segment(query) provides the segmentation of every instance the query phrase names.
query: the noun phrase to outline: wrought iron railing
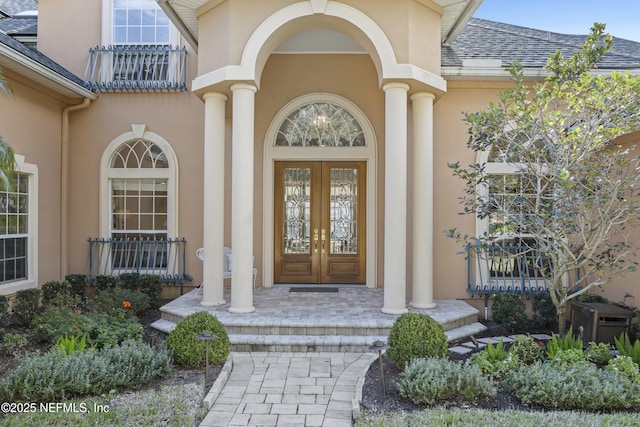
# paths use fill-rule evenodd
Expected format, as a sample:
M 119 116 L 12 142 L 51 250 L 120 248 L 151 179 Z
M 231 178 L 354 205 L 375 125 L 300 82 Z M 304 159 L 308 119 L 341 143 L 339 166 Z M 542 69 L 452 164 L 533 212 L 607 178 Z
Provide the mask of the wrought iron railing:
M 545 275 L 550 274 L 553 266 L 549 259 L 545 257 L 540 249 L 534 245 L 526 244 L 503 243 L 499 244 L 476 246 L 467 246 L 468 280 L 468 293 L 472 296 L 485 296 L 498 293 L 512 293 L 529 294 L 540 291 L 546 291 Z M 563 277 L 566 286 L 570 289 L 584 283 L 583 271 L 574 270 Z
M 104 47 L 97 46 L 89 49 L 89 57 L 84 79 L 86 87 L 92 90 L 103 92 L 181 92 L 187 90 L 186 81 L 186 47 L 174 47 L 167 45 L 117 45 Z
M 192 281 L 191 276 L 185 272 L 186 242 L 185 238 L 163 239 L 89 238 L 88 254 L 85 269 L 85 274 L 93 284 L 97 275 L 107 275 L 118 276 L 123 273 L 154 274 L 160 276 L 163 285 L 178 286 L 183 287 L 185 281 Z

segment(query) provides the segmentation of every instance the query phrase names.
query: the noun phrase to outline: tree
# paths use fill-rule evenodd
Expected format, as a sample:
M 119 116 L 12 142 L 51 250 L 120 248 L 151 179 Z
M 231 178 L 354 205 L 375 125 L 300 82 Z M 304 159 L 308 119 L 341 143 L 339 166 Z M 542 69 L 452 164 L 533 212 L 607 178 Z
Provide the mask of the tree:
M 459 162 L 449 165 L 455 175 L 465 181 L 465 192 L 461 200 L 465 213 L 476 215 L 480 218 L 504 218 L 504 226 L 474 237 L 464 235 L 454 228 L 448 234 L 469 245 L 490 245 L 500 237 L 526 235 L 529 239 L 520 239 L 516 256 L 523 257 L 534 252 L 546 261 L 531 266 L 544 281 L 558 313 L 560 332 L 566 331 L 566 302 L 595 287 L 602 287 L 615 278 L 635 269 L 634 246 L 628 237 L 640 214 L 640 162 L 633 147 L 616 146 L 615 138 L 640 129 L 640 77 L 616 72 L 606 75 L 594 72 L 598 63 L 611 48 L 613 37 L 604 33 L 606 25 L 596 23 L 579 51 L 565 61 L 560 51 L 550 54 L 546 67 L 547 76 L 544 81 L 531 84 L 525 82 L 523 68 L 518 62 L 510 66 L 514 87 L 500 93 L 498 103 L 490 103 L 486 111 L 465 113 L 464 118 L 469 127 L 468 147 L 475 152 L 485 151 L 514 167 L 521 186 L 528 189 L 528 196 L 496 197 L 486 190 L 491 183 L 484 163 L 462 167 Z M 565 277 L 575 271 L 582 271 L 577 283 L 568 284 Z
M 10 145 L 0 136 L 0 188 L 11 188 L 13 185 L 13 177 L 15 166 L 15 160 L 14 153 Z M 4 75 L 0 71 L 0 92 L 5 95 L 9 95 L 13 93 Z

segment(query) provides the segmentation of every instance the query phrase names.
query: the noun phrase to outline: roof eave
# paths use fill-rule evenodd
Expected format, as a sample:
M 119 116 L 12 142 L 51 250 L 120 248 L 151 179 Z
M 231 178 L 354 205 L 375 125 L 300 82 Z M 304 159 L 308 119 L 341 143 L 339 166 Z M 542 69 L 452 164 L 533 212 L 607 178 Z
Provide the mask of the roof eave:
M 156 0 L 160 8 L 165 12 L 172 22 L 193 48 L 197 50 L 198 42 L 198 33 L 196 13 L 196 9 L 204 4 L 209 0 Z M 477 9 L 482 4 L 483 0 L 458 0 L 454 2 L 447 0 L 432 0 L 437 4 L 443 8 L 444 15 L 453 14 L 451 24 L 444 25 L 441 29 L 441 38 L 444 43 L 452 43 L 466 25 Z M 466 6 L 459 8 L 461 3 L 466 3 Z M 179 6 L 177 10 L 174 6 L 173 3 Z M 447 18 L 442 21 L 449 21 Z
M 469 2 L 462 12 L 457 18 L 453 24 L 448 30 L 444 29 L 446 32 L 442 39 L 442 43 L 446 44 L 450 44 L 455 40 L 465 27 L 476 11 L 480 6 L 484 0 L 470 0 Z
M 188 25 L 186 25 L 181 16 L 173 7 L 168 0 L 156 0 L 159 6 L 165 13 L 176 27 L 180 33 L 192 47 L 197 54 L 198 42 L 197 36 Z
M 22 76 L 25 76 L 63 96 L 70 98 L 76 98 L 80 97 L 95 100 L 98 96 L 86 88 L 72 81 L 41 64 L 27 57 L 6 45 L 0 43 L 0 63 L 3 67 L 13 71 Z
M 487 67 L 459 67 L 443 66 L 441 69 L 441 76 L 446 80 L 471 80 L 494 81 L 508 81 L 512 79 L 507 68 Z M 544 68 L 534 68 L 532 67 L 523 69 L 525 79 L 532 80 L 538 80 L 546 78 L 549 74 Z M 625 69 L 625 70 L 601 68 L 601 69 L 592 70 L 591 74 L 595 76 L 603 75 L 604 76 L 609 75 L 613 72 L 628 72 L 634 76 L 640 76 L 640 69 Z

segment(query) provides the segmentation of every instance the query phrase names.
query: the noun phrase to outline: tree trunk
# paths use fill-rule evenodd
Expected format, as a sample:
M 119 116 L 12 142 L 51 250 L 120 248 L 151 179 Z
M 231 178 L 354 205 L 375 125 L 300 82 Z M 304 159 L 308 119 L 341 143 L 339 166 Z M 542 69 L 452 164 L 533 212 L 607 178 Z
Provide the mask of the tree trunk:
M 558 324 L 559 334 L 561 337 L 565 336 L 567 330 L 566 326 L 567 322 L 566 315 L 566 302 L 562 303 L 560 301 L 556 307 L 558 319 Z

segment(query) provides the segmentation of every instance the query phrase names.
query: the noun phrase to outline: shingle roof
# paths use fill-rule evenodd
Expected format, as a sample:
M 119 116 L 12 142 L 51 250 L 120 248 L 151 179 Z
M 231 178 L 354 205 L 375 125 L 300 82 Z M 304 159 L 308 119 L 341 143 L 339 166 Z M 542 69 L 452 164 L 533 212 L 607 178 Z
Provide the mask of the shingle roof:
M 38 10 L 38 2 L 35 0 L 0 0 L 0 14 L 7 16 L 13 16 L 19 13 L 26 11 L 31 11 Z
M 84 86 L 84 81 L 39 51 L 35 49 L 28 47 L 9 36 L 1 32 L 0 33 L 0 43 L 38 63 L 46 67 L 69 80 L 81 86 Z
M 37 17 L 16 17 L 14 18 L 8 18 L 0 19 L 0 32 L 14 36 L 37 36 L 37 25 L 38 21 Z
M 573 35 L 556 33 L 507 24 L 476 18 L 472 18 L 456 40 L 450 45 L 442 45 L 442 67 L 460 67 L 464 59 L 501 59 L 503 68 L 517 60 L 521 60 L 523 67 L 530 67 L 541 68 L 545 66 L 549 54 L 561 49 L 565 57 L 569 57 L 580 48 L 585 39 L 586 35 Z M 613 47 L 600 64 L 600 68 L 609 69 L 640 69 L 640 43 L 614 37 Z

